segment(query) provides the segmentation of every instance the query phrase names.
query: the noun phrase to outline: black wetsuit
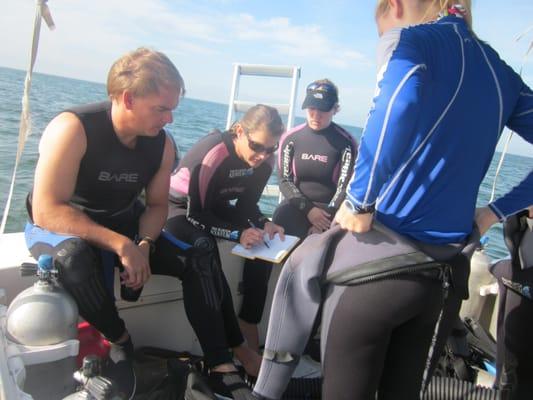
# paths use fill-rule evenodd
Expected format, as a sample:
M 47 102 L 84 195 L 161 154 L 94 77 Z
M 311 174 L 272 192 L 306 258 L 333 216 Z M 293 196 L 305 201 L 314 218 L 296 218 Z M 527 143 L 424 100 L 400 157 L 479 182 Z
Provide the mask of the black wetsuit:
M 357 152 L 357 145 L 354 138 L 344 129 L 332 122 L 327 128 L 316 132 L 306 124 L 298 126 L 284 134 L 280 142 L 279 161 L 278 165 L 280 190 L 285 199 L 276 209 L 273 218 L 274 222 L 283 226 L 288 234 L 305 237 L 311 225 L 307 217 L 308 212 L 314 207 L 319 207 L 326 210 L 333 216 L 344 198 L 346 189 L 354 163 Z
M 165 143 L 165 132 L 161 131 L 156 137 L 139 137 L 134 149 L 127 148 L 118 140 L 111 121 L 111 103 L 104 102 L 84 106 L 68 110 L 76 115 L 82 123 L 86 134 L 87 148 L 81 161 L 71 205 L 81 210 L 97 223 L 133 239 L 138 231 L 139 218 L 145 209 L 138 196 L 149 183 L 160 167 Z M 79 237 L 49 232 L 30 222 L 26 227 L 25 236 L 27 245 L 35 259 L 44 253 L 52 255 L 60 272 L 61 283 L 77 302 L 81 316 L 93 325 L 109 339 L 114 342 L 124 333 L 125 325 L 118 315 L 113 296 L 114 265 L 119 265 L 118 258 L 114 253 L 97 248 Z M 183 268 L 183 260 L 178 249 L 160 237 L 156 243 L 156 251 L 150 256 L 151 273 L 177 276 Z M 126 300 L 136 300 L 141 292 L 132 293 L 123 286 L 122 293 L 133 297 Z M 28 198 L 28 210 L 30 221 L 32 221 L 31 192 Z
M 215 237 L 238 242 L 243 230 L 250 228 L 249 220 L 261 229 L 267 219 L 258 208 L 259 199 L 272 171 L 273 156 L 254 169 L 250 167 L 236 155 L 231 133 L 215 131 L 198 141 L 184 156 L 171 180 L 169 217 L 165 229 L 179 239 L 191 244 L 196 248 L 205 250 L 205 258 L 189 272 L 196 277 L 184 283 L 184 292 L 195 291 L 203 296 L 202 300 L 188 305 L 187 296 L 185 302 L 188 317 L 199 339 L 208 365 L 213 366 L 232 361 L 228 348 L 240 345 L 243 341 L 233 307 L 231 293 L 222 270 Z M 243 275 L 243 302 L 239 317 L 248 323 L 258 323 L 262 316 L 271 268 L 268 263 L 258 261 L 246 260 Z

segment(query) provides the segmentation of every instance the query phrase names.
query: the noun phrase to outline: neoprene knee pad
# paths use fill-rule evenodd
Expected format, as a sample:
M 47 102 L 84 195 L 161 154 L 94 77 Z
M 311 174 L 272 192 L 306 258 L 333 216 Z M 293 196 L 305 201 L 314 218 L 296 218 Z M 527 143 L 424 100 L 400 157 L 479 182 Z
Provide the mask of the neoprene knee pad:
M 220 280 L 219 275 L 223 272 L 220 264 L 218 255 L 214 252 L 210 251 L 211 252 L 207 252 L 194 255 L 190 260 L 191 264 L 195 271 L 199 273 L 203 276 L 212 276 L 216 281 Z
M 196 239 L 193 244 L 194 248 L 202 251 L 209 252 L 213 251 L 215 249 L 216 243 L 212 238 L 204 236 L 203 236 Z
M 196 289 L 202 291 L 206 297 L 206 302 L 211 308 L 219 309 L 224 293 L 224 279 L 217 247 L 215 240 L 208 237 L 200 237 L 193 242 L 195 251 L 186 261 L 186 268 L 183 275 L 182 280 L 184 287 L 196 287 Z
M 91 279 L 96 274 L 96 270 L 100 262 L 98 255 L 88 243 L 81 239 L 76 238 L 68 240 L 64 243 L 63 248 L 56 253 L 55 262 L 59 270 L 59 274 L 61 282 L 66 285 L 77 285 Z
M 209 237 L 202 236 L 196 239 L 193 243 L 195 251 L 193 255 L 191 256 L 189 261 L 198 272 L 209 273 L 215 273 L 221 269 L 215 240 Z

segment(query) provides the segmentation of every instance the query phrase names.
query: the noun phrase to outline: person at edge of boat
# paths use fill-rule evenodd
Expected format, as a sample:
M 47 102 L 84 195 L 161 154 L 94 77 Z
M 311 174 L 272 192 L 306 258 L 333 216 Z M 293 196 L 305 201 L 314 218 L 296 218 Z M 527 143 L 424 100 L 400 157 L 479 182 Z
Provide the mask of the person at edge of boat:
M 329 228 L 334 215 L 344 198 L 357 151 L 357 143 L 350 133 L 333 122 L 333 117 L 339 110 L 338 88 L 328 78 L 312 82 L 307 86 L 305 99 L 301 108 L 306 110 L 306 122 L 285 133 L 281 138 L 278 159 L 279 188 L 284 199 L 277 207 L 273 215 L 273 221 L 284 227 L 286 233 L 304 238 L 311 233 L 321 233 Z
M 171 179 L 169 199 L 169 214 L 165 230 L 184 242 L 190 243 L 196 248 L 205 250 L 205 258 L 186 272 L 191 276 L 183 282 L 185 308 L 189 319 L 202 347 L 206 364 L 209 370 L 208 382 L 217 394 L 230 397 L 236 396 L 231 387 L 242 388 L 244 384 L 236 373 L 232 352 L 242 364 L 249 375 L 257 376 L 261 359 L 258 353 L 243 341 L 248 338 L 246 328 L 241 333 L 240 324 L 255 325 L 261 320 L 272 264 L 259 260 L 245 260 L 243 272 L 243 299 L 238 321 L 234 310 L 231 293 L 221 265 L 216 239 L 230 240 L 249 248 L 262 242 L 266 233 L 272 238 L 277 232 L 283 239 L 283 228 L 275 224 L 262 214 L 258 206 L 259 199 L 272 171 L 279 138 L 285 129 L 276 108 L 259 104 L 249 109 L 239 121 L 235 122 L 229 130 L 223 132 L 216 130 L 199 140 L 183 157 Z
M 114 62 L 107 76 L 108 101 L 69 108 L 53 118 L 44 131 L 39 146 L 39 155 L 32 189 L 27 198 L 29 220 L 25 230 L 26 243 L 33 257 L 37 258 L 42 254 L 52 254 L 62 284 L 75 300 L 81 316 L 105 336 L 111 343 L 110 357 L 102 372 L 116 382 L 124 398 L 134 398 L 136 381 L 133 365 L 133 343 L 124 322 L 118 314 L 113 293 L 114 266 L 120 264 L 121 294 L 125 297 L 132 293 L 136 296 L 153 273 L 177 276 L 176 261 L 180 253 L 168 243 L 162 245 L 160 233 L 166 220 L 169 182 L 176 155 L 173 141 L 163 128 L 173 120 L 173 113 L 185 91 L 184 80 L 175 66 L 164 53 L 145 48 L 139 48 L 124 55 Z M 167 263 L 154 263 L 152 258 L 162 251 L 166 252 Z M 145 200 L 141 203 L 140 196 L 144 190 Z
M 462 300 L 468 297 L 469 259 L 481 235 L 494 223 L 527 207 L 533 197 L 533 172 L 529 171 L 517 186 L 493 202 L 476 210 L 477 195 L 503 129 L 507 126 L 533 144 L 533 92 L 490 46 L 476 37 L 472 30 L 471 4 L 469 0 L 378 0 L 376 11 L 376 20 L 380 37 L 376 94 L 362 136 L 358 156 L 345 201 L 335 216 L 336 226 L 319 235 L 311 235 L 294 251 L 284 266 L 275 291 L 261 368 L 254 390 L 255 397 L 271 399 L 280 398 L 301 355 L 315 315 L 322 303 L 321 345 L 323 378 L 322 399 L 418 399 L 425 389 Z
M 533 325 L 531 317 L 533 312 L 533 204 L 526 209 L 505 219 L 503 226 L 504 240 L 511 256 L 491 265 L 491 273 L 498 279 L 498 306 L 496 375 L 495 384 L 502 392 L 502 399 L 522 400 L 531 399 L 533 392 L 533 383 L 531 379 L 533 372 L 533 346 L 531 346 L 531 338 L 533 334 Z

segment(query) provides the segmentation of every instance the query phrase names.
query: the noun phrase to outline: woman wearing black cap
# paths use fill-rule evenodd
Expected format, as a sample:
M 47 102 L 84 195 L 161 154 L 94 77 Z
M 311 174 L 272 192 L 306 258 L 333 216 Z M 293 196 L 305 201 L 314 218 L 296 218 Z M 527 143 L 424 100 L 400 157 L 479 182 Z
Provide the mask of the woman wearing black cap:
M 274 222 L 284 227 L 286 233 L 302 238 L 311 233 L 319 233 L 329 228 L 332 218 L 344 198 L 344 193 L 350 177 L 357 149 L 357 142 L 348 132 L 332 121 L 339 108 L 337 87 L 328 79 L 316 80 L 308 85 L 302 109 L 306 109 L 307 122 L 285 133 L 280 140 L 279 163 L 278 167 L 281 192 L 284 198 L 275 211 L 273 218 Z
M 331 121 L 339 109 L 337 88 L 328 78 L 310 83 L 302 108 L 307 110 L 307 122 L 285 133 L 279 141 L 279 150 L 280 189 L 285 199 L 277 208 L 273 216 L 273 224 L 284 227 L 286 233 L 302 238 L 311 233 L 318 233 L 328 229 L 335 212 L 342 202 L 354 163 L 357 145 L 352 136 L 344 129 Z M 239 316 L 239 326 L 247 342 L 248 348 L 259 351 L 259 335 L 257 325 L 261 321 L 271 269 L 270 263 L 257 260 L 252 263 L 247 263 L 243 273 L 243 301 Z

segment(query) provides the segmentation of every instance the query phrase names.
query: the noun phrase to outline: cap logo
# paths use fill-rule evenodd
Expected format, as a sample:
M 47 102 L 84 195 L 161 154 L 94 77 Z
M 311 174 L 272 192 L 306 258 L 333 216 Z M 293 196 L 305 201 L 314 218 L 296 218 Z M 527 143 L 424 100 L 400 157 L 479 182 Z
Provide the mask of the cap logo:
M 314 92 L 313 97 L 319 99 L 323 99 L 323 94 L 321 93 L 315 93 Z

